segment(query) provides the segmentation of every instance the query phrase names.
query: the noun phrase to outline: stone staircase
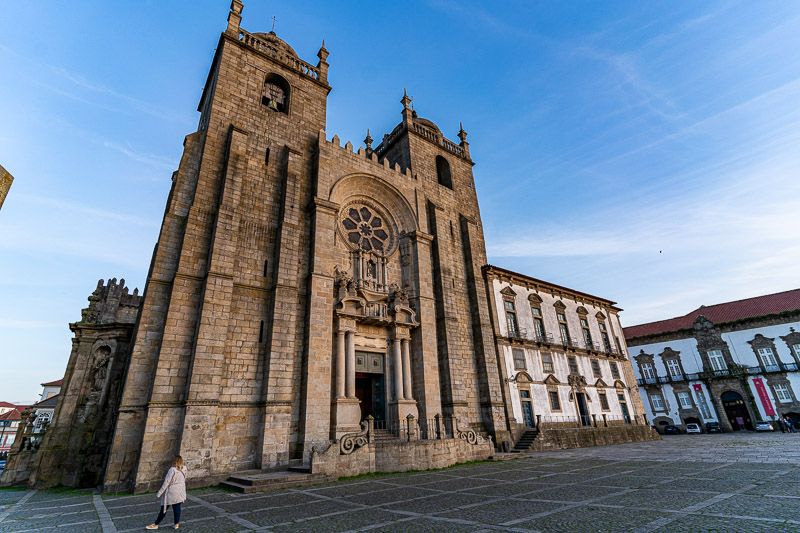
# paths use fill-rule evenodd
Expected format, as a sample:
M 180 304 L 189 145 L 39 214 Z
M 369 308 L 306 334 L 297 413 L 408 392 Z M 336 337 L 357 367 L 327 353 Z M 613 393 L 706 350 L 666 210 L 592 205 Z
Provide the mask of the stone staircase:
M 538 428 L 532 428 L 525 431 L 520 438 L 516 443 L 514 447 L 511 451 L 511 453 L 523 453 L 527 451 L 532 451 L 534 443 L 539 435 L 539 431 Z
M 321 474 L 312 474 L 309 466 L 299 465 L 280 470 L 263 471 L 259 470 L 249 470 L 233 474 L 225 481 L 219 485 L 241 493 L 265 492 L 284 488 L 309 485 L 333 479 Z
M 391 431 L 387 429 L 375 429 L 373 434 L 374 442 L 378 445 L 386 443 L 395 442 L 399 441 L 401 439 Z

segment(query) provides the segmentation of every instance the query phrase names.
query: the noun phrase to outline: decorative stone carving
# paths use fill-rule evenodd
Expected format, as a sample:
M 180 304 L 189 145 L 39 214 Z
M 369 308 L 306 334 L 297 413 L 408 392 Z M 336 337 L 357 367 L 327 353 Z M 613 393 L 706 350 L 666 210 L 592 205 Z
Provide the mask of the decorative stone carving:
M 585 376 L 573 374 L 568 375 L 568 382 L 571 387 L 578 391 L 583 391 L 587 385 L 587 381 Z
M 339 214 L 339 232 L 349 249 L 356 250 L 389 258 L 396 250 L 398 245 L 398 231 L 395 221 L 377 204 L 366 197 L 359 197 L 352 200 L 342 208 Z
M 357 432 L 345 434 L 339 439 L 339 444 L 340 454 L 344 455 L 348 455 L 357 449 L 368 444 L 371 439 L 371 429 L 373 417 L 371 416 L 361 422 L 361 430 Z
M 476 445 L 483 440 L 473 429 L 468 427 L 463 429 L 458 427 L 458 419 L 453 416 L 454 436 L 457 438 L 463 440 L 472 445 Z
M 111 349 L 107 346 L 102 346 L 96 351 L 92 369 L 91 387 L 86 398 L 86 403 L 77 418 L 82 423 L 84 423 L 93 416 L 98 409 L 102 407 L 102 398 L 108 377 L 109 364 L 111 359 Z

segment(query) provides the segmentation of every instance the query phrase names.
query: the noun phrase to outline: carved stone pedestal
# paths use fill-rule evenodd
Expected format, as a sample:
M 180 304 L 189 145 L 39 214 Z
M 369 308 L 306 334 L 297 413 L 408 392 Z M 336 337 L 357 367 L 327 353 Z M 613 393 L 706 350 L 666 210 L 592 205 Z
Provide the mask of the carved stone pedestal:
M 356 398 L 336 398 L 333 403 L 333 424 L 334 432 L 333 439 L 338 440 L 343 434 L 360 430 L 361 414 L 360 401 Z

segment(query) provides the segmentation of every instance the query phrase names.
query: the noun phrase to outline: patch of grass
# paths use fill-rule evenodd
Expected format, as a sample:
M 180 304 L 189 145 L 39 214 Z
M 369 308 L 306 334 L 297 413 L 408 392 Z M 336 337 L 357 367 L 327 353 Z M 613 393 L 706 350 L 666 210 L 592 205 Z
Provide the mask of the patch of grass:
M 69 495 L 91 495 L 96 491 L 93 489 L 81 488 L 69 487 L 61 485 L 47 489 L 42 489 L 37 492 L 48 494 Z
M 102 494 L 103 498 L 112 498 L 125 497 L 134 496 L 134 493 L 129 491 L 124 491 L 126 492 L 114 492 L 104 493 Z
M 14 486 L 4 486 L 0 487 L 0 492 L 24 491 L 28 490 L 27 487 L 23 486 L 16 485 Z

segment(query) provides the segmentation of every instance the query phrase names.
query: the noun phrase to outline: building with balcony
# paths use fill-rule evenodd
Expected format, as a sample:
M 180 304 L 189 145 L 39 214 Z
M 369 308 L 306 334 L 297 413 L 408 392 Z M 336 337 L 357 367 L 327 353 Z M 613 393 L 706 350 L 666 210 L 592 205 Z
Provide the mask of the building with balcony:
M 725 431 L 751 430 L 757 421 L 776 421 L 784 417 L 800 424 L 800 371 L 800 289 L 788 291 L 708 306 L 702 306 L 683 316 L 625 328 L 624 332 L 646 412 L 658 429 L 669 424 L 681 426 L 690 423 L 718 422 Z
M 16 435 L 21 418 L 21 413 L 24 407 L 0 400 L 0 459 L 4 459 L 9 451 L 15 440 Z
M 501 378 L 503 382 L 509 420 L 525 427 L 537 427 L 546 422 L 557 425 L 603 426 L 621 424 L 643 423 L 643 409 L 636 386 L 636 379 L 630 362 L 627 358 L 619 317 L 620 308 L 612 301 L 493 266 L 486 266 L 484 270 L 493 318 Z

